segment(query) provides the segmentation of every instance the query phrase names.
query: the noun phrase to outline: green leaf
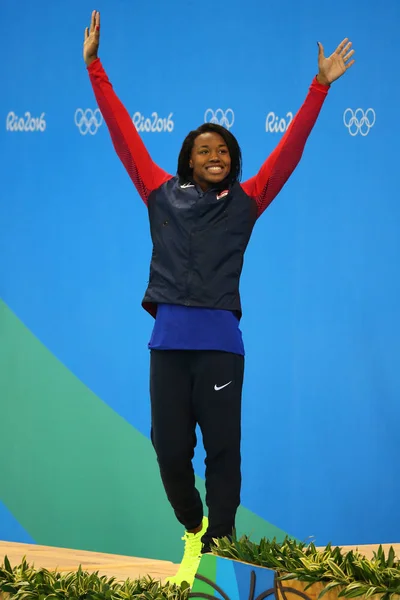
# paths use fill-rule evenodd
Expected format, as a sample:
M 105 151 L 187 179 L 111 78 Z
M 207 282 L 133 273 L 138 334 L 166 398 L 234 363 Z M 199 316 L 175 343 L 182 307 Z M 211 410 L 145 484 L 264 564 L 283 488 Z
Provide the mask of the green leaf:
M 11 593 L 9 594 L 14 594 L 18 591 L 17 590 L 15 587 L 8 583 L 2 584 L 0 588 L 2 592 Z
M 333 589 L 341 585 L 341 583 L 339 582 L 331 582 L 323 588 L 318 597 L 318 599 L 321 599 L 325 594 L 329 592 Z
M 347 576 L 343 571 L 332 559 L 327 559 L 327 563 L 329 567 L 333 573 L 335 577 L 339 578 L 340 580 L 344 581 L 349 580 Z
M 13 573 L 13 570 L 8 559 L 7 554 L 4 559 L 4 566 L 6 571 L 11 574 Z
M 393 567 L 395 559 L 395 552 L 392 546 L 391 546 L 389 550 L 388 557 L 387 566 L 389 567 Z
M 379 588 L 380 587 L 375 586 L 371 586 L 367 591 L 365 594 L 365 598 L 369 598 L 378 592 Z

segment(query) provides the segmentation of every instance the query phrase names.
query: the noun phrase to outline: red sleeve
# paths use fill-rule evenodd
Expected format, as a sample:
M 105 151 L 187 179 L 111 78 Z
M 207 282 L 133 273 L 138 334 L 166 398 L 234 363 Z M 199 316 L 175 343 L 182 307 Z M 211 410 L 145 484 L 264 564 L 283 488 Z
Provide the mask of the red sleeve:
M 98 58 L 88 66 L 89 76 L 99 108 L 109 130 L 114 147 L 142 199 L 146 204 L 150 193 L 172 177 L 153 162 L 128 112 L 115 93 L 99 58 Z
M 242 183 L 242 187 L 247 194 L 255 199 L 258 207 L 258 217 L 260 216 L 280 191 L 292 173 L 299 162 L 309 135 L 316 121 L 330 87 L 320 84 L 315 77 L 309 89 L 308 95 L 276 148 L 263 164 L 257 175 Z

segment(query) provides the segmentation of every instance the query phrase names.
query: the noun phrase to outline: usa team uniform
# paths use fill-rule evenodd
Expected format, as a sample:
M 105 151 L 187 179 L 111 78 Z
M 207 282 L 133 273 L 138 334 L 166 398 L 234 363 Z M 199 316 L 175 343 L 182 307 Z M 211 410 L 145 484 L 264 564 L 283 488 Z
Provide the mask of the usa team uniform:
M 97 102 L 109 130 L 114 147 L 148 210 L 153 245 L 148 286 L 141 305 L 156 319 L 150 341 L 150 388 L 152 419 L 152 439 L 166 493 L 178 519 L 188 531 L 195 529 L 203 520 L 203 506 L 195 484 L 192 460 L 196 443 L 195 430 L 197 423 L 201 428 L 206 455 L 206 483 L 209 526 L 202 539 L 206 550 L 213 538 L 231 534 L 240 500 L 241 474 L 240 470 L 241 402 L 245 353 L 239 323 L 242 314 L 239 287 L 244 255 L 255 223 L 282 188 L 299 162 L 309 135 L 316 121 L 329 89 L 314 78 L 304 102 L 277 146 L 255 176 L 242 183 L 222 184 L 204 192 L 193 180 L 185 181 L 164 171 L 150 157 L 126 109 L 116 95 L 100 61 L 96 59 L 87 69 Z

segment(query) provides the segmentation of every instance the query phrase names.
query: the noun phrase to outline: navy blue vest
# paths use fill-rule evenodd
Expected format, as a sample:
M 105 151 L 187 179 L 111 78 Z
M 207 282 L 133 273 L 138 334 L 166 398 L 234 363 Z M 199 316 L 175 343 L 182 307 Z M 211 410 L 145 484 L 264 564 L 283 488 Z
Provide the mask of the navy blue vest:
M 257 217 L 257 206 L 255 200 L 246 194 L 238 182 L 233 184 L 229 189 L 215 189 L 204 192 L 192 183 L 182 183 L 176 175 L 149 195 L 148 206 L 151 234 L 153 246 L 148 287 L 143 300 L 143 307 L 155 317 L 157 304 L 162 303 L 229 310 L 241 317 L 241 307 L 239 284 L 245 251 Z

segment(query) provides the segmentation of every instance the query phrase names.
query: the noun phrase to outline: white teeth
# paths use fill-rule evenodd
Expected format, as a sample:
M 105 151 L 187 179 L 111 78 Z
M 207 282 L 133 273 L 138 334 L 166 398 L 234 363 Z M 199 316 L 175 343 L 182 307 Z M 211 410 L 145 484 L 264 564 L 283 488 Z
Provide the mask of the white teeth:
M 218 172 L 222 171 L 222 167 L 218 167 L 220 166 L 216 167 L 208 167 L 208 170 L 211 171 Z

